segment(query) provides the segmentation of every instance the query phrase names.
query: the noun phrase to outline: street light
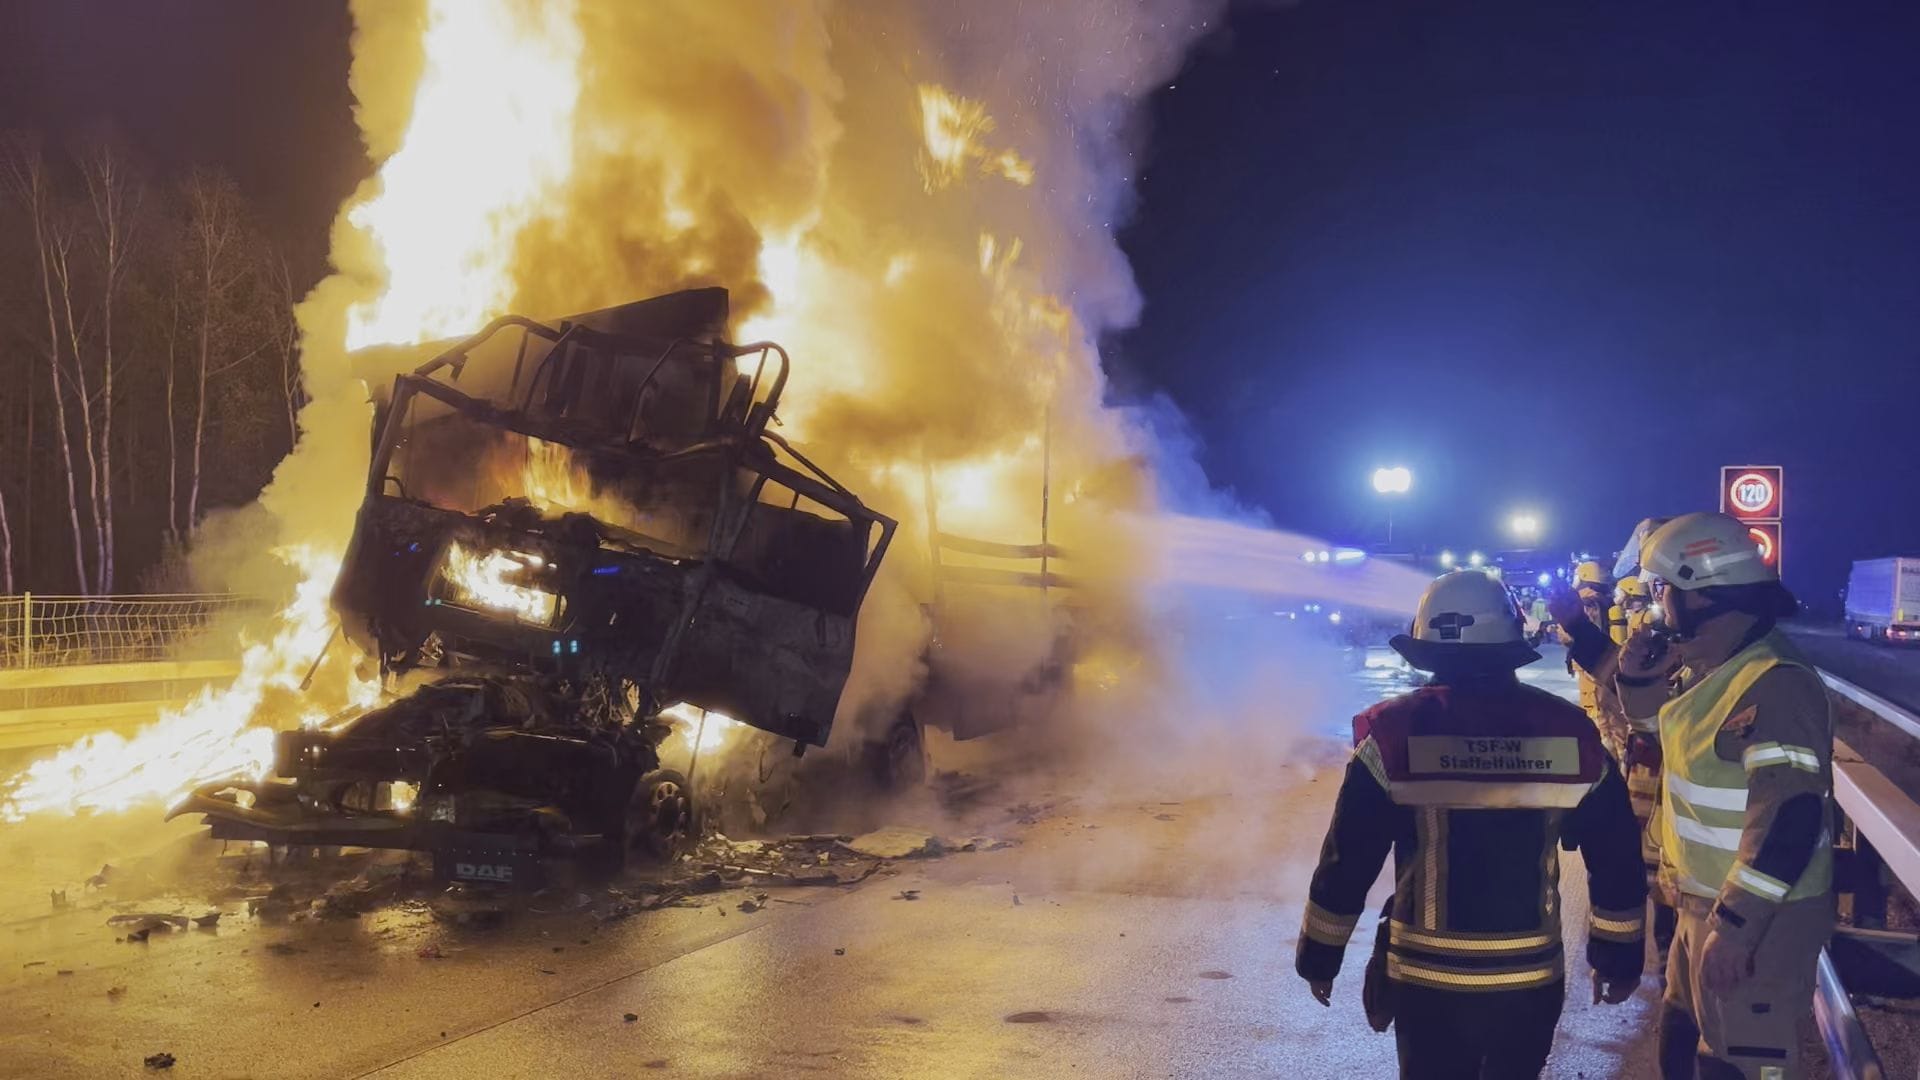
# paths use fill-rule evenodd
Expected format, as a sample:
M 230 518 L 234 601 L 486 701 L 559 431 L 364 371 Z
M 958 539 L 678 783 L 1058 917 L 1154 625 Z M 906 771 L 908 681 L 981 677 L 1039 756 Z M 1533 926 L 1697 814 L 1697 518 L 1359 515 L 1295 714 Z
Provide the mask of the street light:
M 1541 524 L 1539 519 L 1534 513 L 1522 511 L 1512 515 L 1508 523 L 1509 532 L 1517 539 L 1526 542 L 1537 541 L 1541 531 Z
M 1403 496 L 1410 492 L 1413 480 L 1411 471 L 1404 466 L 1378 467 L 1372 474 L 1372 486 L 1376 493 L 1385 496 Z M 1389 502 L 1387 513 L 1387 528 L 1386 543 L 1391 548 L 1393 529 L 1393 504 Z
M 1384 495 L 1405 494 L 1409 492 L 1412 484 L 1412 475 L 1409 469 L 1402 466 L 1377 468 L 1372 475 L 1372 484 L 1375 491 Z
M 1439 563 L 1443 569 L 1452 569 L 1455 565 L 1456 559 L 1454 553 L 1449 550 L 1443 550 L 1439 556 Z

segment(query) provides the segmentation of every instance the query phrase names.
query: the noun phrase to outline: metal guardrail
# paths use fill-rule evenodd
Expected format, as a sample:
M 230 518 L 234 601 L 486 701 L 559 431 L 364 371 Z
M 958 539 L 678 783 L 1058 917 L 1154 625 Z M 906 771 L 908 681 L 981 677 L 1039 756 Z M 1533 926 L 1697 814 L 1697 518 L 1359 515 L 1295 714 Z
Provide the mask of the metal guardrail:
M 228 659 L 94 664 L 26 669 L 0 669 L 0 695 L 18 699 L 18 704 L 0 708 L 0 751 L 61 745 L 85 735 L 112 730 L 125 731 L 154 721 L 165 708 L 181 705 L 208 683 L 237 676 L 242 668 L 237 657 Z M 31 702 L 37 691 L 69 692 L 60 696 L 71 700 L 76 690 L 84 700 L 42 704 Z
M 1898 880 L 1914 895 L 1920 898 L 1920 803 L 1845 743 L 1836 739 L 1834 777 L 1835 798 L 1860 833 L 1866 836 Z M 1822 670 L 1822 678 L 1834 693 L 1880 719 L 1920 739 L 1920 718 L 1834 674 Z
M 1889 700 L 1822 669 L 1820 674 L 1830 690 L 1860 706 L 1910 736 L 1920 740 L 1920 719 Z
M 1920 803 L 1840 739 L 1835 739 L 1833 777 L 1834 798 L 1861 840 L 1911 894 L 1920 897 Z M 1884 1068 L 1868 1040 L 1828 949 L 1820 955 L 1815 1006 L 1816 1017 L 1835 1075 L 1852 1080 L 1884 1080 Z M 1831 693 L 1845 705 L 1856 707 L 1910 735 L 1920 739 L 1920 719 L 1891 702 L 1823 669 L 1820 673 Z

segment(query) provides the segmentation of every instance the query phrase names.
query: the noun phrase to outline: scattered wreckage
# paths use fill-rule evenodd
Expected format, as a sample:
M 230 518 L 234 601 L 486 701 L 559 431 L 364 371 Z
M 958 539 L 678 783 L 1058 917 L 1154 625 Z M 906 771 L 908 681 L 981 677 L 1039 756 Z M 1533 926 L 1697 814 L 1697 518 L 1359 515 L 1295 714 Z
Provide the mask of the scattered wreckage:
M 507 315 L 396 380 L 377 410 L 370 480 L 332 601 L 345 636 L 389 677 L 420 680 L 411 693 L 313 727 L 280 732 L 271 777 L 204 784 L 170 814 L 202 813 L 215 837 L 302 846 L 355 846 L 433 851 L 441 879 L 533 885 L 545 857 L 570 854 L 606 871 L 675 851 L 690 839 L 698 739 L 686 773 L 661 767 L 673 715 L 721 714 L 805 747 L 825 746 L 852 660 L 856 616 L 896 527 L 770 430 L 790 364 L 779 345 L 726 343 L 727 292 L 702 288 L 545 323 Z

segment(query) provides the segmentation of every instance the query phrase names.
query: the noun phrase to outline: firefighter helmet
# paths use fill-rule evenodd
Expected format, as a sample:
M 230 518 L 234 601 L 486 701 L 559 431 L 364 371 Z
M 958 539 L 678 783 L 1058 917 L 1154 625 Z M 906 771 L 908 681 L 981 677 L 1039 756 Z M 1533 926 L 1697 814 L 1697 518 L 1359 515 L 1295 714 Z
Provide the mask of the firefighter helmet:
M 1462 667 L 1512 669 L 1534 662 L 1540 656 L 1525 640 L 1524 619 L 1509 589 L 1482 571 L 1469 569 L 1443 574 L 1427 587 L 1418 605 L 1409 634 L 1396 635 L 1389 643 L 1414 667 L 1429 671 Z
M 1645 572 L 1680 590 L 1779 582 L 1777 572 L 1763 558 L 1747 525 L 1723 513 L 1699 512 L 1676 517 L 1652 533 L 1644 545 L 1641 559 Z
M 1623 601 L 1633 599 L 1646 599 L 1649 595 L 1649 591 L 1645 583 L 1636 575 L 1630 574 L 1619 579 L 1617 583 L 1618 599 Z
M 1588 560 L 1579 563 L 1574 572 L 1574 581 L 1577 589 L 1600 589 L 1612 584 L 1612 580 L 1606 569 L 1596 560 Z

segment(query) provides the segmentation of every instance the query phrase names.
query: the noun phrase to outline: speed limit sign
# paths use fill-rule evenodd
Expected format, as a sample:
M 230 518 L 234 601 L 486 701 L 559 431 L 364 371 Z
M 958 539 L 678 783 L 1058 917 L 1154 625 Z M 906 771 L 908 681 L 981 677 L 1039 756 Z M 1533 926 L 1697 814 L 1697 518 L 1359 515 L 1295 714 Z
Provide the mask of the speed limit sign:
M 1784 499 L 1783 467 L 1778 466 L 1722 466 L 1720 492 L 1721 511 L 1747 524 L 1762 559 L 1778 571 L 1782 563 L 1782 523 Z
M 1782 517 L 1783 491 L 1783 469 L 1778 466 L 1724 466 L 1722 470 L 1721 511 L 1744 521 L 1777 521 Z

